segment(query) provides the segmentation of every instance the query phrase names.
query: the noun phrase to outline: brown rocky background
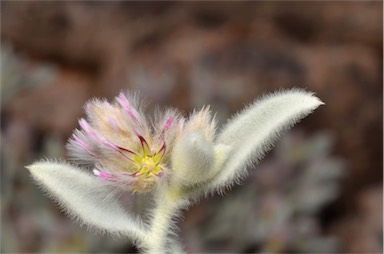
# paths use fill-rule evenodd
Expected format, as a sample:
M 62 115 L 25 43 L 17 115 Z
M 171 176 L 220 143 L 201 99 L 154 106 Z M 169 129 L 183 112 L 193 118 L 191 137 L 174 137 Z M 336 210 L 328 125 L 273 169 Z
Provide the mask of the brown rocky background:
M 283 88 L 300 87 L 314 92 L 327 104 L 297 126 L 309 134 L 323 130 L 328 131 L 335 140 L 333 154 L 345 159 L 346 173 L 340 184 L 339 197 L 323 208 L 316 216 L 321 222 L 321 231 L 325 234 L 336 235 L 340 241 L 339 252 L 382 252 L 383 107 L 383 89 L 382 82 L 383 58 L 382 1 L 354 2 L 183 2 L 7 2 L 1 1 L 1 30 L 2 52 L 9 48 L 21 61 L 13 74 L 20 80 L 17 84 L 2 71 L 1 135 L 2 149 L 2 184 L 3 200 L 13 199 L 16 192 L 21 202 L 28 197 L 28 188 L 34 189 L 21 167 L 45 155 L 65 156 L 63 146 L 82 115 L 82 104 L 93 96 L 111 98 L 121 90 L 139 90 L 155 104 L 170 105 L 188 112 L 205 104 L 211 104 L 213 110 L 218 112 L 218 119 L 222 121 L 258 96 Z M 21 213 L 26 218 L 28 213 L 21 204 L 6 201 L 2 210 L 2 220 L 17 224 L 13 237 L 17 242 L 31 236 L 27 233 L 36 231 L 40 228 L 18 217 Z M 32 239 L 23 244 L 9 245 L 9 252 L 35 252 L 43 250 L 48 243 L 41 239 Z M 50 69 L 43 81 L 31 86 L 31 78 L 41 68 Z M 63 224 L 72 224 L 52 206 L 50 211 L 58 215 Z M 186 217 L 187 222 L 197 216 L 199 204 Z M 10 61 L 1 60 L 4 67 L 10 65 Z M 111 247 L 107 252 L 117 251 Z M 78 240 L 72 240 L 79 246 Z

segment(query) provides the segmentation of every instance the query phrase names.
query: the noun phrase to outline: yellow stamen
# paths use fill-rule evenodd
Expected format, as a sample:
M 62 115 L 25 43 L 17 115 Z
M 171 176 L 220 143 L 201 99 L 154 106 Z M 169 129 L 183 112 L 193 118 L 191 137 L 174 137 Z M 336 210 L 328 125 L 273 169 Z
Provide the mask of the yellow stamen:
M 135 159 L 135 163 L 136 162 L 139 169 L 140 170 L 136 173 L 139 175 L 148 175 L 150 174 L 157 175 L 162 172 L 162 169 L 160 165 L 159 166 L 160 161 L 158 157 L 156 156 L 147 156 L 141 157 L 137 156 Z

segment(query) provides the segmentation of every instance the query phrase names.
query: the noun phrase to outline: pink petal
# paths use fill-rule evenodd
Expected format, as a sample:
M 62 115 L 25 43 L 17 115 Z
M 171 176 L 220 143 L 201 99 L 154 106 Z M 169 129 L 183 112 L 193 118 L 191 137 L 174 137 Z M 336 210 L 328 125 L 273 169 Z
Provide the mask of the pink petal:
M 165 129 L 169 129 L 171 126 L 173 122 L 173 117 L 172 119 L 171 117 L 167 119 L 165 125 Z
M 127 112 L 134 121 L 136 122 L 138 121 L 137 119 L 136 110 L 130 105 L 129 101 L 125 95 L 121 92 L 117 98 L 117 100 L 124 110 L 128 111 Z

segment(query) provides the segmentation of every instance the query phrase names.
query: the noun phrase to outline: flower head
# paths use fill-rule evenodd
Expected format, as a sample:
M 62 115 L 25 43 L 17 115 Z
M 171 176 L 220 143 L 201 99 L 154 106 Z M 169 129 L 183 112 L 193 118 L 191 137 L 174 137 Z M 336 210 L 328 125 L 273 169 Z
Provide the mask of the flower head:
M 70 157 L 82 164 L 92 167 L 94 174 L 102 179 L 122 188 L 140 192 L 147 192 L 153 190 L 163 176 L 169 172 L 169 153 L 173 144 L 183 125 L 183 121 L 176 111 L 170 110 L 156 116 L 157 120 L 154 124 L 150 124 L 143 114 L 142 107 L 138 102 L 138 97 L 120 93 L 113 103 L 99 100 L 90 101 L 85 105 L 87 119 L 79 119 L 80 130 L 75 130 L 67 146 Z

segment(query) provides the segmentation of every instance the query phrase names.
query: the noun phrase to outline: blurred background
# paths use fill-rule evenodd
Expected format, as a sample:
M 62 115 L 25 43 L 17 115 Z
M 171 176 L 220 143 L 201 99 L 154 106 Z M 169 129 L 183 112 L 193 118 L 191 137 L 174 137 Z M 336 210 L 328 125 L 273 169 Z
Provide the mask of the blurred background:
M 180 235 L 188 252 L 285 253 L 337 252 L 382 253 L 383 237 L 383 163 L 383 85 L 383 52 L 382 1 L 324 2 L 119 2 L 41 2 L 1 2 L 1 7 L 1 252 L 34 253 L 106 252 L 110 253 L 137 252 L 126 239 L 116 239 L 88 232 L 66 217 L 55 204 L 35 186 L 24 166 L 40 158 L 67 158 L 64 146 L 73 129 L 78 126 L 77 120 L 84 116 L 82 105 L 92 97 L 114 98 L 120 90 L 138 90 L 154 104 L 180 108 L 186 115 L 193 110 L 209 103 L 221 123 L 244 106 L 263 94 L 285 88 L 300 87 L 314 92 L 326 103 L 283 137 L 260 165 L 253 169 L 247 180 L 224 196 L 218 196 L 202 201 L 191 208 L 180 222 Z

